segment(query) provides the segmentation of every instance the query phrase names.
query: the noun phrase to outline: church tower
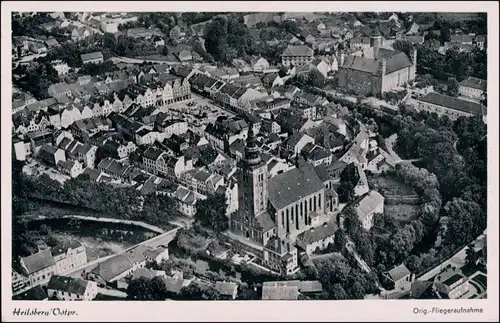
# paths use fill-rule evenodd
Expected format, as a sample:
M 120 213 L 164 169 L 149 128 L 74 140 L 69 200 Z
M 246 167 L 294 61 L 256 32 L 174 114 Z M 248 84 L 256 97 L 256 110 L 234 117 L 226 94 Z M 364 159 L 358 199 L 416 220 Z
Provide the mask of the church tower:
M 244 156 L 240 163 L 240 176 L 238 181 L 239 187 L 239 209 L 249 217 L 254 217 L 266 211 L 267 210 L 268 194 L 268 171 L 267 166 L 261 159 L 259 151 L 260 149 L 253 132 L 253 125 L 250 123 Z
M 377 26 L 376 25 L 370 36 L 370 47 L 378 48 L 382 47 L 382 36 Z

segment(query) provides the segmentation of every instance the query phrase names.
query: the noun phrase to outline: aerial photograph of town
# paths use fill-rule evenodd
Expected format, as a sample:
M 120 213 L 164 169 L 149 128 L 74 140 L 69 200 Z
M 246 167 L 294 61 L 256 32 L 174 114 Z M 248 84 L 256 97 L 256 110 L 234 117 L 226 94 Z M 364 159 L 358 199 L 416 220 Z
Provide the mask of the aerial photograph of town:
M 12 114 L 12 265 L 12 301 L 77 301 L 304 300 L 487 299 L 487 13 L 447 12 L 18 12 L 11 14 Z

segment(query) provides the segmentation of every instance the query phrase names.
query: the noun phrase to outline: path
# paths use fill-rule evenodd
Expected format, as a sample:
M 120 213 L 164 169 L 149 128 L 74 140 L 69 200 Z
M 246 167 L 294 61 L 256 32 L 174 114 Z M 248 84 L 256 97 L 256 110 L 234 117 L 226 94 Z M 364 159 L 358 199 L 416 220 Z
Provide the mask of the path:
M 388 153 L 390 154 L 393 159 L 394 163 L 398 163 L 402 160 L 399 156 L 393 149 L 394 142 L 397 140 L 397 134 L 394 134 L 389 137 L 385 139 L 385 141 Z
M 358 263 L 358 264 L 362 270 L 363 270 L 367 273 L 371 273 L 372 271 L 371 269 L 361 257 L 357 252 L 355 249 L 355 245 L 351 238 L 350 237 L 346 235 L 348 242 L 346 243 L 346 247 L 347 251 L 353 255 Z M 386 291 L 380 284 L 377 279 L 375 283 L 377 287 L 381 292 L 385 292 Z
M 397 134 L 392 134 L 391 136 L 385 139 L 386 147 L 387 147 L 387 151 L 390 155 L 395 163 L 397 164 L 402 163 L 410 163 L 417 162 L 423 160 L 423 158 L 403 159 L 393 150 L 394 144 L 397 139 Z
M 132 225 L 139 226 L 154 232 L 161 234 L 165 232 L 164 230 L 156 226 L 145 223 L 140 221 L 124 220 L 111 218 L 101 217 L 98 218 L 96 217 L 77 215 L 67 215 L 62 217 L 64 218 L 79 219 L 92 221 L 112 223 L 118 223 Z
M 109 59 L 113 61 L 113 63 L 119 62 L 131 64 L 141 64 L 145 62 L 150 62 L 154 64 L 162 64 L 175 65 L 182 64 L 179 62 L 163 60 L 146 59 L 142 59 L 126 57 L 116 56 L 118 57 L 113 57 Z

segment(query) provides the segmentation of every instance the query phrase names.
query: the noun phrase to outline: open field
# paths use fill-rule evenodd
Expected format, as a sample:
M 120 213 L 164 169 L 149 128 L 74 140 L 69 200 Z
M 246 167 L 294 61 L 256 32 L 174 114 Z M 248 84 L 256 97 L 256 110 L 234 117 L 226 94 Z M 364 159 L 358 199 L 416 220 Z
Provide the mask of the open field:
M 370 177 L 371 181 L 377 186 L 377 189 L 388 195 L 415 195 L 416 193 L 414 189 L 404 183 L 393 177 L 385 176 L 380 176 L 376 177 Z

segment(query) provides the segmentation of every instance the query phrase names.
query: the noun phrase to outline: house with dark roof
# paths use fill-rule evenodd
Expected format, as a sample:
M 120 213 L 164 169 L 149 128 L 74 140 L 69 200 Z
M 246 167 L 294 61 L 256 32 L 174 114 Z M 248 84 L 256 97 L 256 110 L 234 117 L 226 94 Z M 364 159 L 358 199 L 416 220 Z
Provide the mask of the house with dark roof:
M 459 83 L 459 94 L 463 96 L 472 98 L 478 100 L 482 100 L 487 90 L 487 81 L 485 80 L 469 76 L 465 79 Z
M 18 294 L 12 296 L 13 301 L 14 300 L 31 301 L 47 301 L 49 297 L 48 296 L 43 287 L 39 285 L 37 285 L 30 289 L 22 292 Z
M 289 153 L 290 151 L 291 156 L 295 156 L 295 155 L 300 153 L 305 146 L 309 143 L 315 144 L 314 143 L 314 138 L 313 138 L 308 135 L 304 133 L 296 133 L 284 140 L 283 146 Z
M 323 250 L 334 244 L 334 239 L 335 233 L 338 229 L 337 225 L 334 221 L 330 221 L 320 225 L 312 228 L 308 230 L 303 232 L 297 236 L 297 245 L 305 251 L 310 256 L 315 252 Z
M 437 297 L 436 296 L 433 290 L 433 282 L 431 281 L 424 281 L 417 279 L 411 284 L 411 288 L 409 296 L 412 299 L 434 299 Z
M 98 293 L 98 288 L 96 282 L 84 280 L 80 278 L 76 278 L 65 276 L 53 275 L 47 285 L 47 293 L 50 298 L 56 298 L 62 301 L 90 301 L 94 299 Z
M 440 117 L 447 115 L 451 120 L 455 120 L 462 116 L 468 117 L 473 116 L 479 116 L 485 118 L 487 113 L 486 107 L 480 103 L 453 97 L 435 92 L 432 92 L 427 94 L 418 101 L 417 109 L 421 110 L 425 110 L 436 114 Z
M 131 261 L 128 256 L 122 253 L 114 256 L 105 260 L 97 265 L 92 271 L 88 273 L 88 279 L 94 281 L 101 287 L 120 279 L 126 276 L 133 271 L 133 265 Z
M 56 166 L 60 161 L 65 161 L 66 159 L 65 152 L 61 149 L 53 146 L 49 144 L 45 144 L 41 146 L 41 147 L 38 151 L 36 157 L 45 163 L 52 166 Z

